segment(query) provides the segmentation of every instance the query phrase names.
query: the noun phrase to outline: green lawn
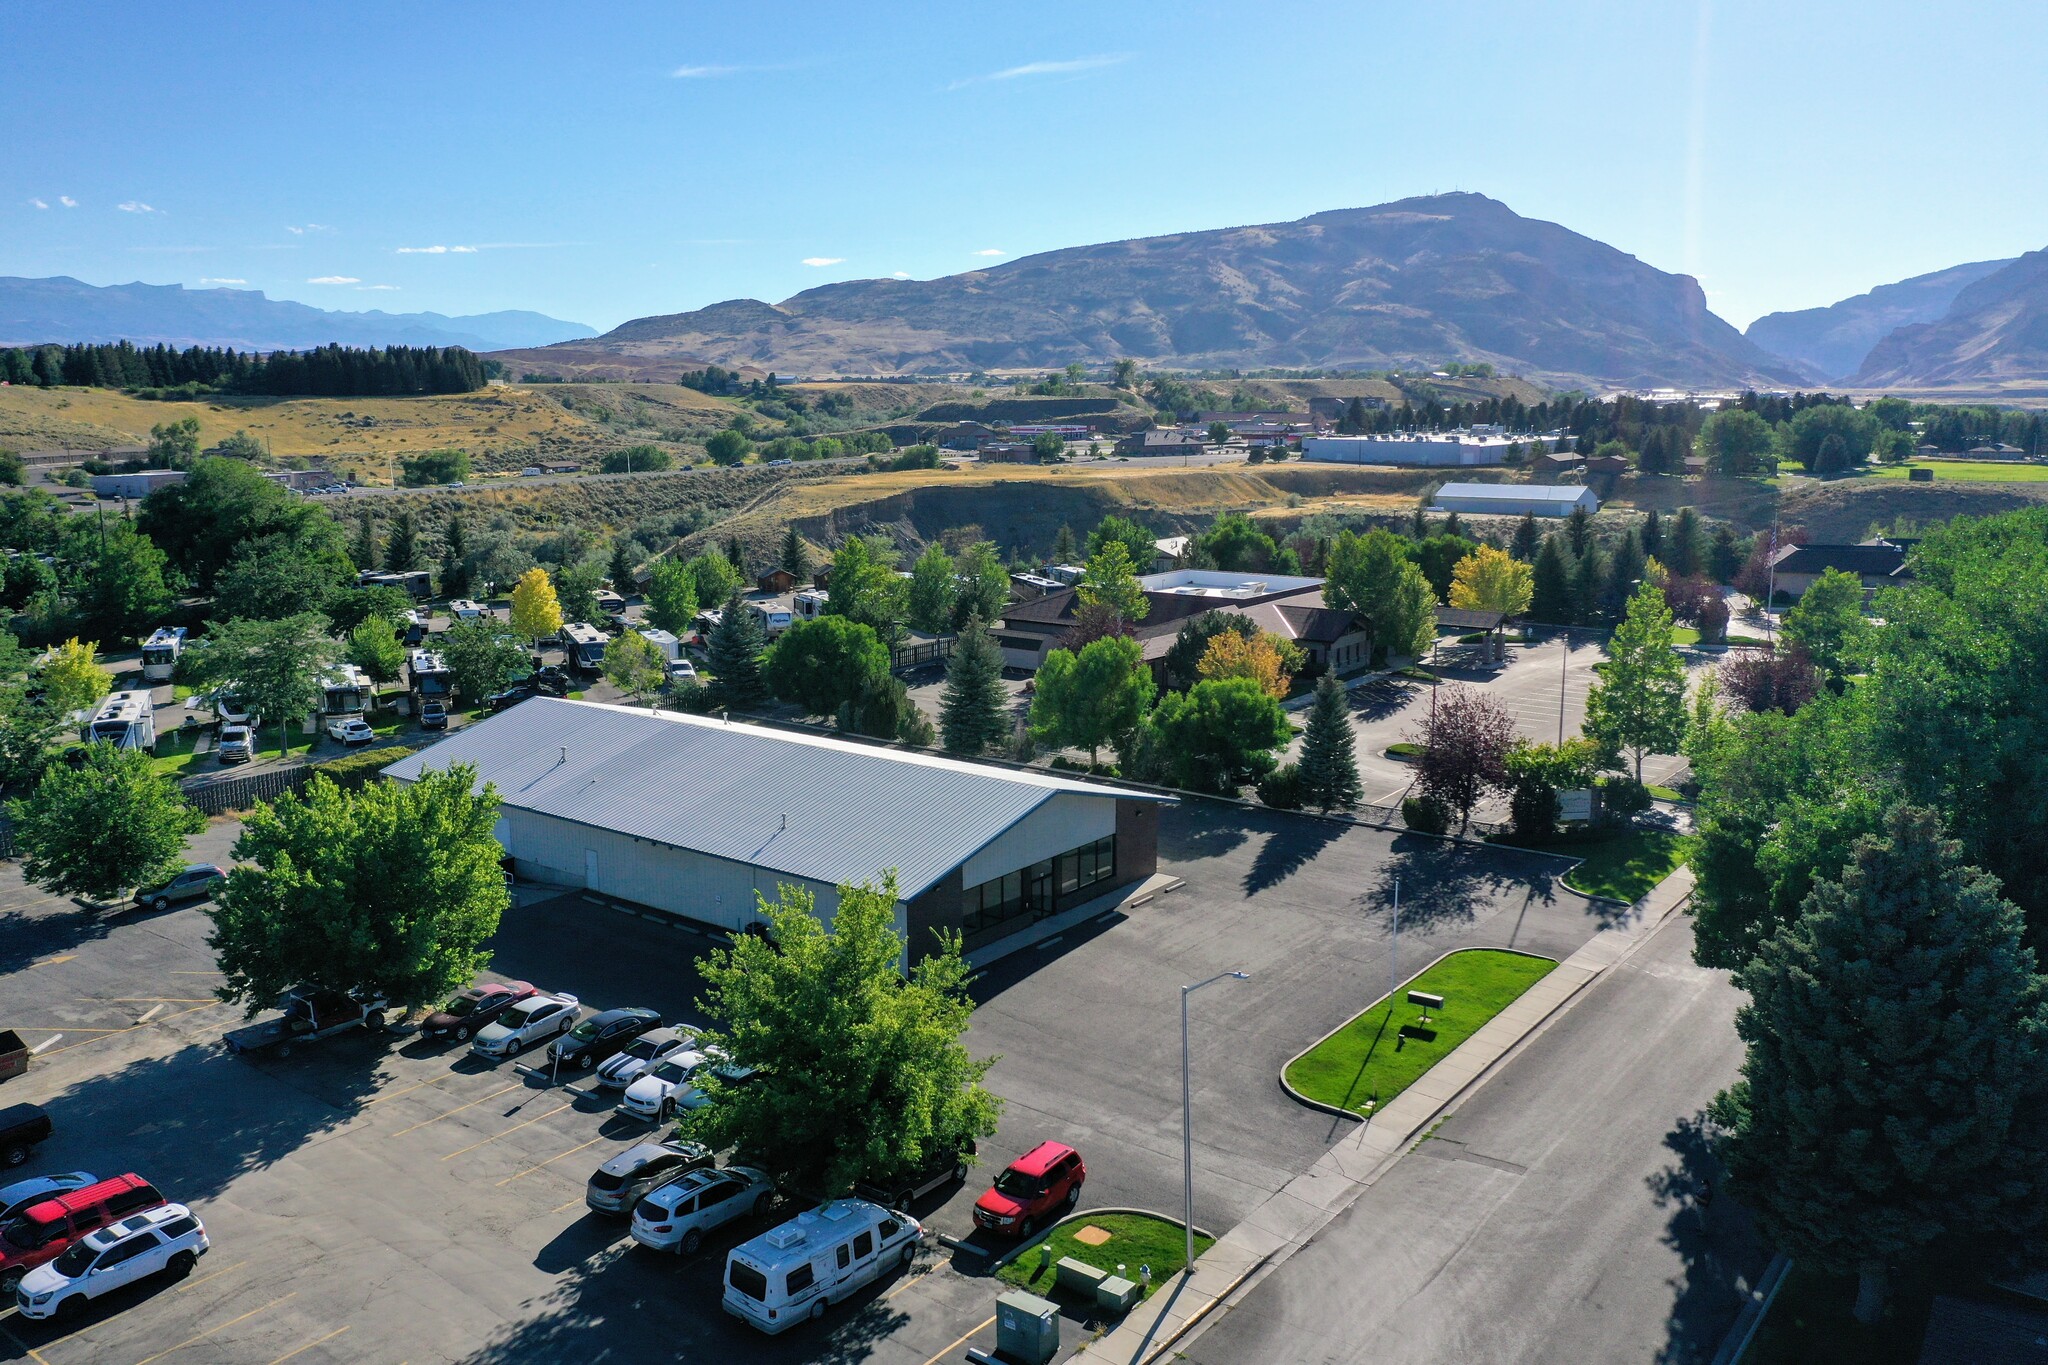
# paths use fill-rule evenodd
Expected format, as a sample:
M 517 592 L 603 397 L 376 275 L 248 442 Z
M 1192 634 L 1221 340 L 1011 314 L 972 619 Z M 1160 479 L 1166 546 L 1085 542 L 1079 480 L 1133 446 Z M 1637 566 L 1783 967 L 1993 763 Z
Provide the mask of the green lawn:
M 1679 803 L 1685 799 L 1682 793 L 1672 788 L 1655 784 L 1646 784 L 1646 789 L 1653 799 Z
M 1673 628 L 1673 643 L 1677 645 L 1694 645 L 1700 643 L 1700 633 L 1696 628 L 1680 625 Z
M 1045 1240 L 1052 1256 L 1041 1274 L 1039 1267 L 1044 1259 L 1039 1248 L 1034 1246 L 996 1272 L 1008 1284 L 1052 1298 L 1058 1260 L 1069 1257 L 1116 1275 L 1121 1264 L 1123 1277 L 1140 1284 L 1139 1267 L 1150 1265 L 1154 1290 L 1184 1267 L 1185 1233 L 1180 1223 L 1140 1214 L 1115 1213 L 1093 1214 L 1080 1214 L 1054 1229 Z M 1075 1240 L 1074 1233 L 1091 1226 L 1111 1233 L 1109 1241 L 1091 1247 Z M 1214 1239 L 1197 1235 L 1195 1241 L 1197 1257 L 1211 1245 Z
M 1664 829 L 1635 829 L 1600 841 L 1549 846 L 1556 852 L 1585 859 L 1563 876 L 1565 885 L 1579 893 L 1633 903 L 1682 864 L 1690 850 L 1690 838 Z
M 1865 476 L 1899 480 L 1906 479 L 1908 469 L 1927 468 L 1935 470 L 1934 481 L 1985 482 L 2048 482 L 2048 465 L 2000 461 L 1924 461 L 1914 460 L 1902 465 L 1871 466 Z
M 209 727 L 197 726 L 159 733 L 153 768 L 159 774 L 176 779 L 210 772 L 222 767 L 213 749 L 197 754 L 193 753 L 194 741 Z M 275 740 L 275 727 L 265 726 L 259 736 L 256 759 L 277 759 L 283 756 Z
M 1555 967 L 1555 961 L 1502 950 L 1474 949 L 1455 952 L 1404 985 L 1391 997 L 1383 997 L 1334 1034 L 1288 1065 L 1285 1074 L 1288 1084 L 1305 1096 L 1340 1109 L 1363 1114 L 1387 1103 Z M 1404 1003 L 1410 989 L 1445 996 L 1443 1011 L 1431 1016 L 1432 1040 L 1401 1036 L 1401 1028 L 1419 1020 L 1420 1008 Z
M 1407 760 L 1418 759 L 1426 752 L 1425 746 L 1418 743 L 1401 742 L 1386 746 L 1385 755 L 1391 758 Z

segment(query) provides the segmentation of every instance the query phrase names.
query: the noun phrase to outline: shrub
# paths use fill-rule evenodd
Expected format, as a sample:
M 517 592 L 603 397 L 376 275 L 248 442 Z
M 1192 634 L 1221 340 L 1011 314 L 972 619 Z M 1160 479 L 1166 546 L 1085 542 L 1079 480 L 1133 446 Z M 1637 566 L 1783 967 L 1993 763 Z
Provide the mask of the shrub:
M 1651 808 L 1652 798 L 1646 786 L 1628 775 L 1609 775 L 1600 781 L 1601 805 L 1607 815 L 1619 819 L 1629 819 Z
M 1449 812 L 1441 803 L 1426 797 L 1409 797 L 1403 799 L 1401 811 L 1404 823 L 1409 829 L 1432 834 L 1444 834 L 1448 828 Z
M 361 750 L 319 765 L 318 771 L 344 790 L 350 791 L 359 790 L 368 785 L 383 768 L 413 754 L 415 749 L 398 745 L 394 747 Z
M 1284 810 L 1299 810 L 1304 805 L 1298 764 L 1287 764 L 1278 768 L 1259 783 L 1257 790 L 1260 801 L 1268 807 Z

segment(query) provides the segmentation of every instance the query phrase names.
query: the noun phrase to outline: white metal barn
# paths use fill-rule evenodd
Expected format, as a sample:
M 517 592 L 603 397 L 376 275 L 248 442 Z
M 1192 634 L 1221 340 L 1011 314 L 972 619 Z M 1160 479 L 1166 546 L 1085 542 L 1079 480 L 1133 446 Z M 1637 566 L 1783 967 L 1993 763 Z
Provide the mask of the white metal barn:
M 1436 511 L 1514 516 L 1565 517 L 1581 506 L 1590 514 L 1599 511 L 1599 499 L 1589 487 L 1455 482 L 1445 484 L 1438 492 L 1430 509 Z
M 774 899 L 785 882 L 811 891 L 819 915 L 830 920 L 838 885 L 875 881 L 893 868 L 899 894 L 899 926 L 914 951 L 931 946 L 930 929 L 958 929 L 970 949 L 1006 938 L 1037 920 L 1072 908 L 1155 873 L 1160 795 L 705 717 L 537 696 L 384 769 L 401 784 L 458 763 L 473 764 L 504 803 L 495 833 L 522 878 L 589 890 L 732 931 L 759 921 L 755 894 Z

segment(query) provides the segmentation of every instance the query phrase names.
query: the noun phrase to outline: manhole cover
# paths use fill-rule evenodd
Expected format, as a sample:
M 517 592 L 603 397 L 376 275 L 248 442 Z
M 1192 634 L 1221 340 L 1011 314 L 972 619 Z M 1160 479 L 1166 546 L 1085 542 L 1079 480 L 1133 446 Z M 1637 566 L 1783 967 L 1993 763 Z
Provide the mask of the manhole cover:
M 1090 1224 L 1077 1231 L 1074 1235 L 1074 1240 L 1086 1246 L 1099 1246 L 1110 1240 L 1113 1235 L 1109 1231 Z

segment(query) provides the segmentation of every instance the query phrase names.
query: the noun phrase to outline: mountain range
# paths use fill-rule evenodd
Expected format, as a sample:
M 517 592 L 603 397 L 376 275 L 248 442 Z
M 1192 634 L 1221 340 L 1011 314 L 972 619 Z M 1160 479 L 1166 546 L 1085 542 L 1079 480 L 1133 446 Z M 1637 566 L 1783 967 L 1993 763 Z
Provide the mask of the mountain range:
M 740 298 L 686 313 L 639 318 L 563 352 L 608 354 L 642 364 L 683 356 L 811 374 L 902 374 L 1044 367 L 1131 357 L 1147 365 L 1187 369 L 1236 367 L 1389 368 L 1481 361 L 1540 380 L 1627 386 L 1781 385 L 1808 379 L 1802 368 L 1770 354 L 1710 311 L 1698 284 L 1553 223 L 1527 218 L 1482 194 L 1452 193 L 1316 214 L 1297 221 L 1137 239 L 1053 251 L 934 280 L 875 279 L 824 285 L 775 304 Z
M 596 335 L 593 328 L 524 310 L 451 317 L 431 312 L 405 314 L 331 311 L 296 302 L 268 299 L 262 291 L 228 288 L 187 289 L 180 285 L 129 284 L 100 287 L 67 277 L 34 278 L 0 277 L 0 345 L 54 342 L 113 342 L 125 339 L 141 344 L 226 346 L 252 350 L 302 349 L 332 343 L 362 346 L 404 345 L 461 346 L 477 351 L 540 345 Z
M 1874 346 L 1899 327 L 1941 320 L 1965 288 L 2013 263 L 2008 259 L 1960 265 L 1885 285 L 1825 307 L 1767 314 L 1751 323 L 1744 335 L 1766 350 L 1809 366 L 1819 378 L 1837 382 L 1857 373 Z
M 1947 310 L 1936 319 L 1901 326 L 1889 333 L 1870 350 L 1849 382 L 1854 386 L 1905 389 L 1972 389 L 1991 392 L 2022 386 L 2039 387 L 2048 377 L 2048 249 L 2025 254 L 1959 290 Z

